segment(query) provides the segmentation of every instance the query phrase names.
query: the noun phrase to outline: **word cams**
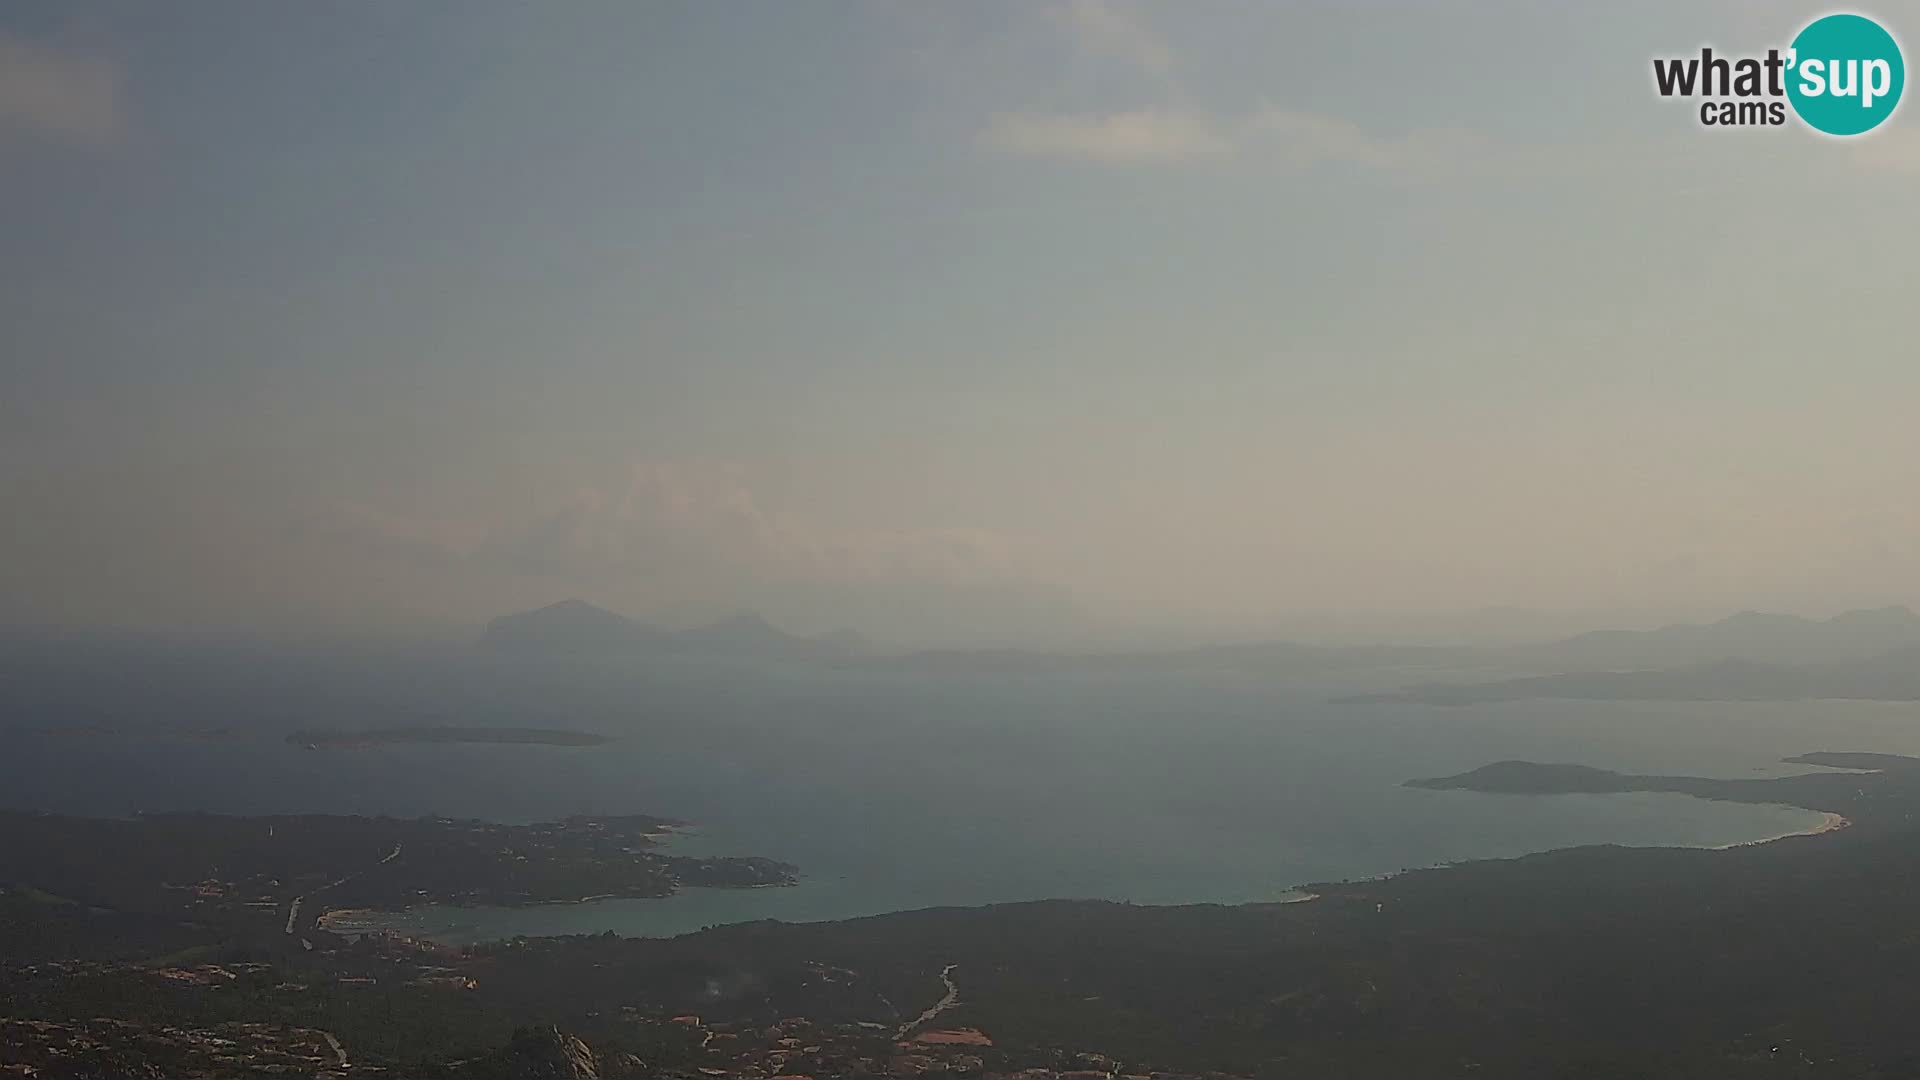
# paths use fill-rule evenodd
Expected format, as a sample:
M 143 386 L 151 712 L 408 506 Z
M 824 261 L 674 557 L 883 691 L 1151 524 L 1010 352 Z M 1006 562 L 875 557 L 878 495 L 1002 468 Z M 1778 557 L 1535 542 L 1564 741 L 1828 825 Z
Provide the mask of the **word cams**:
M 1788 75 L 1798 80 L 1797 92 L 1806 97 L 1857 98 L 1864 109 L 1891 92 L 1893 76 L 1889 63 L 1883 59 L 1798 59 L 1794 50 L 1769 49 L 1764 57 L 1729 58 L 1716 56 L 1710 47 L 1702 49 L 1698 57 L 1654 59 L 1653 64 L 1656 87 L 1661 97 L 1706 98 L 1698 108 L 1702 126 L 1776 126 L 1786 124 Z

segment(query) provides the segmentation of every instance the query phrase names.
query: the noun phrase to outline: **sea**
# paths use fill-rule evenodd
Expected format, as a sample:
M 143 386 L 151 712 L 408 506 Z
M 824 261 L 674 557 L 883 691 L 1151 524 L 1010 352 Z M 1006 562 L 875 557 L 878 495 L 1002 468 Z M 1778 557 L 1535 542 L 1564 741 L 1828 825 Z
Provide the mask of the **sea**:
M 1809 770 L 1780 759 L 1816 749 L 1920 754 L 1920 704 L 1867 702 L 1701 703 L 1541 701 L 1478 706 L 1333 703 L 1343 692 L 1418 676 L 1407 671 L 1321 677 L 1234 672 L 923 673 L 861 668 L 670 667 L 617 673 L 555 666 L 506 670 L 462 660 L 306 663 L 258 657 L 248 667 L 202 662 L 185 675 L 162 662 L 111 678 L 0 668 L 0 806 L 91 815 L 190 810 L 243 814 L 321 812 L 538 821 L 576 814 L 650 813 L 689 821 L 667 850 L 694 855 L 761 855 L 798 865 L 799 885 L 746 890 L 689 888 L 672 897 L 486 909 L 427 906 L 346 923 L 460 944 L 523 935 L 601 933 L 660 937 L 743 920 L 826 921 L 925 907 L 1089 897 L 1150 905 L 1291 900 L 1303 885 L 1586 844 L 1722 846 L 1814 829 L 1823 817 L 1806 809 L 1714 802 L 1667 794 L 1512 796 L 1405 788 L 1406 779 L 1453 774 L 1504 758 L 1577 763 L 1634 772 L 1761 778 Z M 601 746 L 411 744 L 314 751 L 284 737 L 298 727 L 365 728 L 419 724 L 571 727 L 610 736 Z

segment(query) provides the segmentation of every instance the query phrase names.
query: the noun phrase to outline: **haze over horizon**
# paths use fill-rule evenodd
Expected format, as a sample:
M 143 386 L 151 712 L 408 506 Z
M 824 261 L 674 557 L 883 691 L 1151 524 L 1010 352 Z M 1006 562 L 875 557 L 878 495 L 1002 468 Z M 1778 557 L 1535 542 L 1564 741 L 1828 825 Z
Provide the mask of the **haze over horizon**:
M 16 3 L 0 14 L 0 376 L 0 625 L 400 635 L 468 635 L 489 618 L 575 596 L 649 622 L 685 626 L 749 608 L 802 633 L 848 625 L 886 641 L 1051 643 L 1216 630 L 1459 636 L 1487 608 L 1555 634 L 1772 609 L 1812 615 L 1920 601 L 1920 391 L 1906 297 L 1920 208 L 1920 112 L 1851 144 L 1791 131 L 1709 134 L 1647 84 L 1649 50 L 1779 45 L 1808 14 L 1786 3 L 1422 6 L 849 3 L 526 6 L 270 8 Z M 1920 3 L 1888 4 L 1875 15 L 1920 35 Z

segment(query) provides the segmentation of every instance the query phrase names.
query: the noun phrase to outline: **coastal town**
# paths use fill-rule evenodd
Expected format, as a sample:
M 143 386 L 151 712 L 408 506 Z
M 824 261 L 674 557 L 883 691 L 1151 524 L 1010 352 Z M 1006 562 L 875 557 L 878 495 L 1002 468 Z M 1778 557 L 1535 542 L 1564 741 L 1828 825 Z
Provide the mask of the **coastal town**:
M 656 1078 L 666 1080 L 952 1076 L 996 1080 L 1222 1080 L 1228 1074 L 1178 1072 L 1125 1064 L 1099 1052 L 999 1046 L 981 1029 L 935 1022 L 960 1000 L 953 964 L 940 972 L 946 995 L 904 1025 L 870 1020 L 819 1021 L 795 1015 L 764 1022 L 619 1005 L 605 1015 L 616 1049 L 599 1052 L 580 1038 L 551 1025 L 517 1029 L 501 1048 L 431 1063 L 355 1058 L 331 1029 L 261 1020 L 226 1020 L 201 1024 L 123 1019 L 0 1019 L 0 1077 L 35 1078 L 118 1076 L 174 1080 L 223 1080 L 267 1076 L 344 1080 L 351 1076 L 443 1076 L 451 1078 Z M 281 1012 L 298 1012 L 302 1003 L 399 994 L 457 1007 L 480 986 L 465 955 L 454 950 L 384 934 L 366 936 L 317 958 L 326 974 L 247 960 L 159 967 L 143 964 L 53 962 L 5 971 L 10 988 L 57 985 L 113 989 L 124 1000 L 165 1001 L 164 1012 L 216 1012 L 243 1002 L 279 1001 Z M 812 973 L 828 981 L 858 981 L 858 972 L 815 964 Z

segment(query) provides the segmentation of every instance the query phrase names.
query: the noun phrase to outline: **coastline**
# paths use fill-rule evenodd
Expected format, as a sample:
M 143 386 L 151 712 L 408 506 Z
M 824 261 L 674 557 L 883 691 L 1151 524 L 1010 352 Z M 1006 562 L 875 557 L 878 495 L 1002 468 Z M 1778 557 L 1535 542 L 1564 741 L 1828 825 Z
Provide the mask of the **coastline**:
M 338 916 L 342 922 L 350 918 L 390 916 L 404 916 L 414 911 L 417 906 L 434 906 L 483 910 L 492 908 L 507 909 L 525 909 L 552 906 L 579 905 L 614 899 L 641 900 L 653 900 L 666 899 L 680 893 L 681 889 L 677 885 L 673 891 L 661 894 L 645 895 L 610 893 L 574 898 L 558 898 L 538 900 L 515 904 L 494 904 L 468 905 L 434 902 L 424 905 L 408 905 L 394 909 L 360 907 L 354 908 L 328 909 L 314 920 L 316 928 L 337 933 L 343 932 L 330 924 L 329 920 Z M 761 888 L 783 883 L 770 883 L 745 886 L 740 888 Z M 361 933 L 376 932 L 372 928 L 348 930 L 344 932 Z
M 791 888 L 802 884 L 797 878 L 792 880 L 763 882 L 734 886 L 687 886 L 676 884 L 670 892 L 655 894 L 607 893 L 573 898 L 557 898 L 529 901 L 524 903 L 464 905 L 437 901 L 419 905 L 411 904 L 393 909 L 364 907 L 328 909 L 314 919 L 316 929 L 339 934 L 394 933 L 392 926 L 376 925 L 383 918 L 405 917 L 421 907 L 432 907 L 471 910 L 520 910 L 583 905 L 611 900 L 633 900 L 646 901 L 665 900 L 682 895 L 689 890 L 711 889 L 725 891 L 745 891 Z M 359 927 L 334 925 L 335 921 L 345 923 L 365 919 L 369 925 Z
M 1814 810 L 1824 818 L 1820 823 L 1811 827 L 1760 839 L 1711 846 L 1703 849 L 1721 851 L 1761 845 L 1798 837 L 1818 836 L 1848 828 L 1853 824 L 1851 819 L 1837 812 Z M 1799 809 L 1812 809 L 1804 807 L 1795 807 Z M 1787 807 L 1793 804 L 1779 804 Z
M 707 892 L 748 893 L 763 889 L 795 887 L 804 881 L 762 883 L 721 889 L 705 887 L 677 888 L 671 895 L 658 897 L 598 896 L 510 905 L 412 905 L 396 910 L 361 909 L 337 913 L 345 923 L 364 916 L 371 925 L 335 931 L 350 933 L 401 933 L 456 946 L 503 939 L 512 934 L 449 940 L 444 931 L 402 928 L 387 920 L 405 919 L 422 909 L 475 912 L 536 910 L 542 908 L 577 906 L 603 901 L 664 900 Z M 1668 849 L 1718 851 L 1752 847 L 1794 837 L 1821 835 L 1849 827 L 1853 820 L 1842 814 L 1782 802 L 1745 804 L 1817 813 L 1821 820 L 1807 827 L 1724 844 L 1704 845 L 1677 841 L 1619 846 L 1634 850 Z M 684 928 L 661 932 L 608 927 L 625 938 L 672 938 L 712 926 L 761 920 L 799 924 L 841 922 L 924 909 L 922 905 L 892 909 L 813 917 L 772 914 L 726 918 L 711 922 L 704 915 Z M 1187 900 L 1137 906 L 1176 908 L 1199 904 L 1230 907 L 1291 906 L 1324 900 L 1328 882 L 1310 881 L 1288 888 L 1271 898 L 1234 901 Z M 1341 887 L 1362 883 L 1382 883 L 1435 870 L 1470 867 L 1483 863 L 1505 862 L 1516 856 L 1491 856 L 1451 862 L 1407 866 L 1338 882 Z M 984 908 L 1075 899 L 1070 897 L 1033 897 L 937 907 Z M 602 931 L 572 928 L 545 931 L 528 928 L 515 932 L 530 937 L 573 937 Z M 1545 854 L 1613 845 L 1573 844 L 1526 853 Z M 1089 897 L 1104 902 L 1132 903 L 1112 898 Z
M 689 893 L 754 893 L 766 888 L 798 886 L 803 881 L 770 881 L 723 888 L 674 889 L 670 894 L 654 896 L 597 895 L 506 905 L 423 904 L 395 909 L 344 913 L 321 927 L 339 932 L 423 934 L 427 939 L 465 944 L 514 936 L 565 937 L 609 931 L 628 937 L 669 938 L 715 926 L 757 921 L 806 923 L 837 922 L 934 906 L 982 907 L 1042 901 L 1055 898 L 1036 895 L 929 905 L 924 898 L 895 908 L 856 904 L 845 912 L 805 909 L 741 910 L 737 904 L 695 914 L 663 908 L 631 921 L 616 908 L 604 925 L 586 926 L 573 917 L 545 926 L 540 919 L 489 927 L 493 913 L 591 905 L 606 902 L 687 900 Z M 1650 784 L 1591 789 L 1508 791 L 1449 785 L 1436 790 L 1464 790 L 1482 794 L 1553 794 L 1613 797 L 1635 793 L 1681 798 L 1688 803 L 1731 803 L 1793 814 L 1747 834 L 1745 838 L 1716 843 L 1685 839 L 1683 827 L 1651 842 L 1588 841 L 1544 847 L 1521 855 L 1567 851 L 1584 847 L 1663 848 L 1715 851 L 1752 847 L 1798 836 L 1824 835 L 1855 824 L 1847 814 L 1816 808 L 1827 799 L 1806 792 L 1805 802 L 1784 791 L 1769 791 L 1775 798 L 1728 798 L 1683 787 Z M 1293 905 L 1322 899 L 1322 887 L 1332 879 L 1304 877 L 1300 883 L 1268 897 L 1237 900 L 1173 900 L 1140 905 L 1174 907 L 1196 904 L 1221 904 L 1225 906 Z M 1404 865 L 1374 874 L 1340 879 L 1342 887 L 1365 881 L 1381 882 L 1436 869 L 1521 857 L 1514 855 L 1493 855 L 1439 863 Z M 660 828 L 664 844 L 698 835 L 698 828 L 679 822 Z M 436 928 L 395 926 L 418 916 Z M 449 917 L 459 920 L 455 926 L 436 925 Z M 1088 894 L 1089 899 L 1132 901 Z M 1407 781 L 1410 788 L 1429 785 Z

